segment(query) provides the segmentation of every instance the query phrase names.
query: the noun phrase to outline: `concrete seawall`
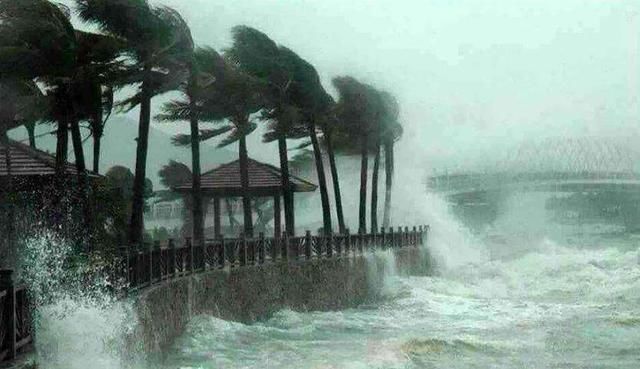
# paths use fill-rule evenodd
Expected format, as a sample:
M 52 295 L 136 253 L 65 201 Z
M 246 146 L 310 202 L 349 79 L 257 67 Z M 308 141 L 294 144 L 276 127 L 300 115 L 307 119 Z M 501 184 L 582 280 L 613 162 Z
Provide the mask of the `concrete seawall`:
M 429 269 L 429 259 L 424 248 L 408 247 L 384 253 L 368 254 L 342 258 L 269 264 L 225 270 L 217 270 L 168 281 L 144 291 L 134 298 L 134 305 L 138 320 L 137 327 L 130 337 L 131 347 L 140 355 L 156 357 L 162 354 L 184 330 L 191 318 L 197 315 L 205 314 L 228 320 L 250 323 L 269 317 L 273 313 L 286 308 L 298 311 L 318 311 L 337 310 L 356 306 L 379 297 L 385 276 L 392 267 L 400 274 L 426 274 Z

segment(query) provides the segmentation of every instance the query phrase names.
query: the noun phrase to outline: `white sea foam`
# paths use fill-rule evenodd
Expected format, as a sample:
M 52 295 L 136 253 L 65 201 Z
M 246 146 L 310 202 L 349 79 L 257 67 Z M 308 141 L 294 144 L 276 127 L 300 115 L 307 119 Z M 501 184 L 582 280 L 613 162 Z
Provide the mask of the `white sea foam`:
M 21 262 L 22 278 L 28 283 L 31 299 L 37 308 L 35 314 L 37 363 L 41 369 L 117 369 L 123 367 L 125 347 L 124 337 L 135 325 L 136 320 L 130 305 L 124 301 L 116 301 L 113 292 L 117 287 L 112 280 L 106 278 L 106 270 L 113 266 L 95 257 L 90 260 L 76 258 L 72 245 L 46 231 L 36 231 L 33 236 L 23 241 L 24 249 Z

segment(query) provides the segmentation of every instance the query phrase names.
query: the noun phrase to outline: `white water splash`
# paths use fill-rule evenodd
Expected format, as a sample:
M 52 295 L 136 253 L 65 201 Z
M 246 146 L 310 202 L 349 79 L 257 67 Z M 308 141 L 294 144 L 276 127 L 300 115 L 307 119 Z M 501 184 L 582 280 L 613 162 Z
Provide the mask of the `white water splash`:
M 24 240 L 24 250 L 21 261 L 22 279 L 27 281 L 32 300 L 37 308 L 35 312 L 37 364 L 40 369 L 118 369 L 123 367 L 125 347 L 124 337 L 135 325 L 136 320 L 131 308 L 126 302 L 116 300 L 113 292 L 116 287 L 106 276 L 106 270 L 114 266 L 97 257 L 93 257 L 89 260 L 75 257 L 72 245 L 46 231 L 36 231 L 34 236 Z
M 448 203 L 439 195 L 419 190 L 425 188 L 422 177 L 411 168 L 404 166 L 399 166 L 396 175 L 397 180 L 394 184 L 393 193 L 392 219 L 394 224 L 424 224 L 430 226 L 427 245 L 431 258 L 435 261 L 439 273 L 448 273 L 455 270 L 464 265 L 484 262 L 490 258 L 484 245 L 472 235 L 470 231 L 461 224 L 450 211 Z

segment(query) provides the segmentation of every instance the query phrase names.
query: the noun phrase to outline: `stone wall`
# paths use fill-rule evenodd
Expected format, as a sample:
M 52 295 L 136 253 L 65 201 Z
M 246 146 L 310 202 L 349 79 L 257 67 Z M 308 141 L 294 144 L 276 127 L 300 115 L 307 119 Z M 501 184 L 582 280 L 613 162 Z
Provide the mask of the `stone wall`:
M 229 320 L 251 323 L 268 317 L 275 312 L 287 308 L 298 311 L 337 310 L 360 305 L 379 296 L 384 277 L 395 262 L 395 270 L 404 274 L 428 273 L 429 261 L 423 248 L 409 247 L 388 252 L 343 258 L 270 264 L 223 270 L 217 270 L 169 281 L 145 290 L 133 300 L 139 323 L 130 338 L 136 352 L 149 356 L 161 355 L 183 331 L 190 319 L 196 315 L 205 314 Z

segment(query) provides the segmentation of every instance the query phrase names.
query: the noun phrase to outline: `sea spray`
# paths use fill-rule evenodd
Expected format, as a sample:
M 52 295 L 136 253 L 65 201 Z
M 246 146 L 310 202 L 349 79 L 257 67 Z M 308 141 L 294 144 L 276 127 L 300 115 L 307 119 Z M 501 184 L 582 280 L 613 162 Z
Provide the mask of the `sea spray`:
M 429 257 L 434 262 L 437 272 L 444 274 L 450 273 L 465 265 L 475 263 L 481 263 L 489 259 L 488 251 L 472 232 L 458 221 L 451 212 L 449 205 L 445 199 L 439 195 L 415 190 L 424 187 L 421 176 L 417 176 L 415 172 L 399 166 L 397 176 L 404 179 L 394 184 L 393 193 L 393 202 L 392 211 L 394 224 L 414 224 L 418 222 L 430 225 L 426 246 L 429 251 Z
M 398 286 L 397 283 L 397 278 L 399 274 L 395 251 L 391 249 L 384 250 L 380 249 L 376 249 L 376 250 L 365 255 L 366 259 L 369 285 L 370 290 L 378 292 L 385 296 L 389 296 L 395 294 Z
M 127 352 L 124 337 L 135 328 L 136 320 L 132 307 L 126 301 L 117 301 L 116 292 L 121 286 L 121 282 L 107 277 L 115 265 L 106 258 L 102 258 L 97 254 L 90 257 L 78 256 L 71 244 L 47 231 L 34 231 L 34 235 L 23 240 L 23 248 L 20 271 L 20 277 L 27 283 L 30 293 L 32 304 L 36 307 L 34 312 L 37 362 L 40 369 L 116 369 L 130 366 L 124 362 L 123 353 Z

